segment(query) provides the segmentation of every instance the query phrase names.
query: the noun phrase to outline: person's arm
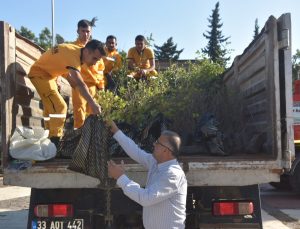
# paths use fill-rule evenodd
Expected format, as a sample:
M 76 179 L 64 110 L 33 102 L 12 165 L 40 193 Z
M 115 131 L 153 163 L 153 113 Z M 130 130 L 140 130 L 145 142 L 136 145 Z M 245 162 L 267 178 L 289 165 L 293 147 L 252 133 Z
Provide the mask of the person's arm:
M 134 59 L 128 58 L 127 59 L 128 65 L 128 69 L 131 70 L 135 70 L 135 64 Z
M 146 76 L 147 74 L 148 73 L 154 70 L 155 70 L 155 63 L 154 59 L 150 59 L 149 61 L 150 65 L 150 67 L 146 69 L 141 69 L 139 70 L 139 74 L 143 75 L 141 76 Z
M 155 70 L 155 59 L 149 59 L 150 67 L 147 69 L 143 69 L 146 71 L 145 74 L 151 71 Z
M 128 155 L 130 157 L 137 162 L 141 164 L 145 167 L 148 168 L 154 163 L 155 163 L 155 159 L 153 158 L 152 154 L 146 152 L 138 147 L 133 140 L 126 136 L 118 127 L 115 123 L 115 122 L 111 120 L 106 123 L 110 127 L 110 131 L 114 134 L 113 136 L 123 149 Z
M 116 132 L 113 137 L 115 138 L 120 145 L 130 158 L 131 158 L 140 164 L 142 164 L 144 167 L 149 168 L 156 162 L 152 154 L 148 153 L 143 150 L 130 138 L 126 136 L 123 132 L 119 130 L 119 131 Z
M 122 188 L 124 194 L 141 205 L 144 206 L 150 206 L 156 204 L 165 200 L 176 194 L 180 180 L 180 178 L 174 174 L 166 174 L 159 179 L 156 183 L 146 188 L 141 188 L 139 184 L 131 180 L 124 174 L 117 179 L 117 185 Z
M 122 58 L 120 54 L 116 54 L 115 57 L 115 62 L 114 66 L 112 70 L 114 72 L 116 72 L 120 70 L 122 66 Z
M 86 100 L 90 107 L 91 107 L 93 114 L 97 114 L 101 113 L 101 107 L 95 102 L 90 94 L 86 85 L 82 79 L 81 75 L 79 71 L 75 69 L 69 69 L 69 73 L 67 77 L 67 79 L 71 86 L 75 88 L 75 87 L 78 88 L 78 89 L 80 93 Z
M 127 54 L 127 64 L 128 70 L 134 71 L 136 66 L 135 60 L 134 58 L 135 48 L 131 48 L 131 50 L 130 48 Z
M 146 47 L 145 52 L 145 54 L 147 58 L 149 61 L 150 67 L 146 69 L 142 69 L 142 70 L 141 74 L 144 75 L 148 74 L 147 73 L 152 71 L 155 70 L 155 56 L 153 50 L 148 48 L 148 50 Z

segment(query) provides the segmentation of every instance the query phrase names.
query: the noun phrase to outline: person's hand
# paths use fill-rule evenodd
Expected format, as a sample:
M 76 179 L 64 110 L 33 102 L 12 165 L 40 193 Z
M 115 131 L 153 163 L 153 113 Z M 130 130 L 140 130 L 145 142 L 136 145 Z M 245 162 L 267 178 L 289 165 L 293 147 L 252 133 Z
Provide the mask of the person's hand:
M 147 72 L 147 70 L 145 69 L 140 69 L 138 72 L 138 74 L 142 76 L 146 76 Z
M 101 106 L 98 104 L 94 102 L 95 103 L 91 104 L 92 115 L 93 114 L 100 114 L 101 112 Z
M 113 120 L 109 120 L 105 122 L 107 123 L 106 124 L 110 129 L 110 130 L 114 135 L 119 129 L 116 124 Z
M 142 76 L 146 76 L 147 72 L 147 70 L 146 69 L 142 69 Z
M 56 80 L 56 82 L 58 91 L 60 94 L 61 88 L 62 88 L 61 83 L 58 77 Z
M 121 165 L 116 164 L 113 160 L 111 160 L 107 162 L 108 166 L 108 175 L 113 178 L 117 180 L 117 179 L 125 173 L 125 170 L 123 166 L 123 162 Z

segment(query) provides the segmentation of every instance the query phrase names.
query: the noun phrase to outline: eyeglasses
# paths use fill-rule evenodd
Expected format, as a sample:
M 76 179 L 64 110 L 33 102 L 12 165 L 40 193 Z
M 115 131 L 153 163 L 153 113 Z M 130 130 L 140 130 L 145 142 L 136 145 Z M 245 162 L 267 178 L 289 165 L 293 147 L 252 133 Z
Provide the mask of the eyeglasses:
M 158 144 L 164 147 L 173 153 L 174 151 L 170 149 L 170 148 L 165 145 L 161 143 L 157 140 L 153 143 L 156 144 Z

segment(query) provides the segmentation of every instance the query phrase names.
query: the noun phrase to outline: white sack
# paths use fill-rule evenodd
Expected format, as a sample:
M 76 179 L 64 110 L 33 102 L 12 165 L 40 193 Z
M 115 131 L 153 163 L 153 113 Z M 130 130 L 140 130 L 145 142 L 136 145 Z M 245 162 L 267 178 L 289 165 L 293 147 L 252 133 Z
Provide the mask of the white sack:
M 42 128 L 36 128 L 32 129 L 18 126 L 15 131 L 12 137 L 11 137 L 9 150 L 12 157 L 16 159 L 25 160 L 35 160 L 40 161 L 47 160 L 51 158 L 55 157 L 57 149 L 53 143 L 48 139 L 49 131 Z

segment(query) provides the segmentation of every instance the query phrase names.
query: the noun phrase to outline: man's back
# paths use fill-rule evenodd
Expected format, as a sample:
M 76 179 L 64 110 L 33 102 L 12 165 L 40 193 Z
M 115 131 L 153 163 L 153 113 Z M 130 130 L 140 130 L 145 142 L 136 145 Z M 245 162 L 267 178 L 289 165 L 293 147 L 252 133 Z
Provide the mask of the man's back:
M 81 49 L 79 46 L 72 44 L 61 44 L 54 47 L 45 52 L 33 65 L 29 73 L 29 76 L 34 76 L 48 78 L 54 78 L 61 75 L 68 73 L 68 66 L 73 68 L 80 69 L 81 63 L 80 59 L 81 53 Z

